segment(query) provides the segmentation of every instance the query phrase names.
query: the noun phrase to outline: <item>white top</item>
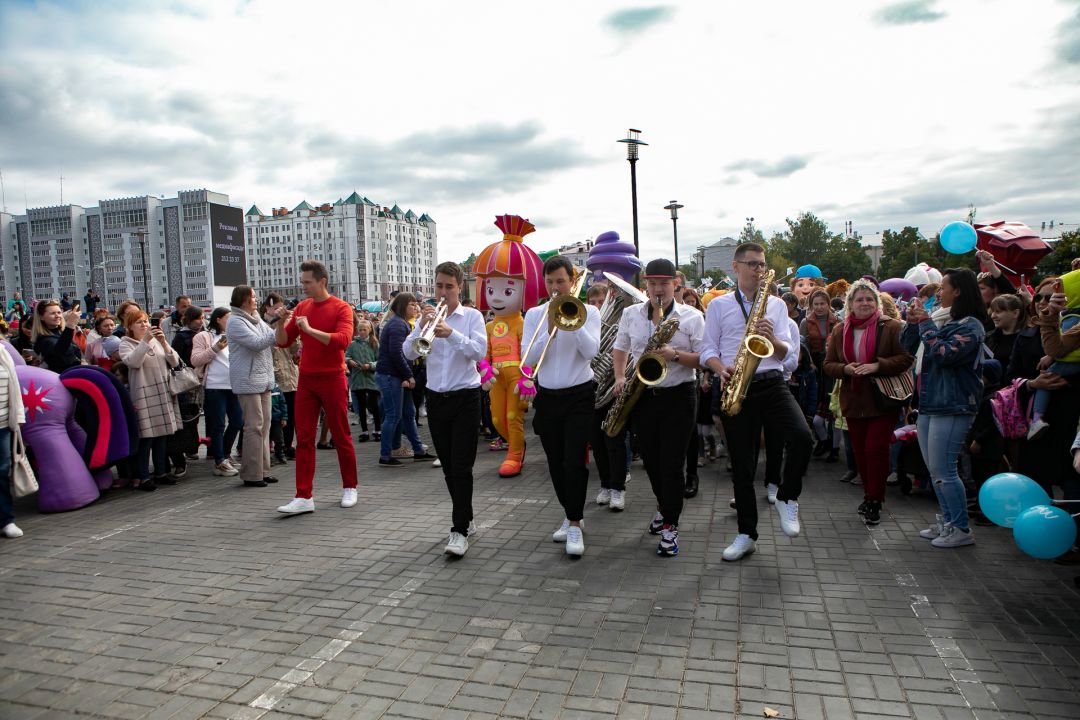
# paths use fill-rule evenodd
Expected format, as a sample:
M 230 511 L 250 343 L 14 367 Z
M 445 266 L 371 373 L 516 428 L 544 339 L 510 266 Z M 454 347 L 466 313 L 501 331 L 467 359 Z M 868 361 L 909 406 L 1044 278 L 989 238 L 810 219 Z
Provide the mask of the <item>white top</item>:
M 733 366 L 745 333 L 747 321 L 739 304 L 741 300 L 747 315 L 752 311 L 753 296 L 745 298 L 739 288 L 713 299 L 708 305 L 706 314 L 704 348 L 701 357 L 703 367 L 709 359 L 717 358 L 726 366 Z M 773 321 L 775 340 L 784 344 L 790 354 L 797 346 L 798 332 L 792 333 L 786 303 L 778 297 L 768 295 L 765 317 Z M 759 362 L 756 374 L 776 370 L 783 371 L 783 363 L 774 355 Z
M 0 364 L 0 427 L 8 427 L 9 411 L 9 396 L 10 372 L 5 364 Z M 0 348 L 0 352 L 7 352 L 2 348 Z M 6 483 L 6 478 L 0 480 Z
M 445 339 L 436 337 L 432 343 L 431 351 L 425 361 L 427 372 L 427 389 L 434 392 L 449 392 L 480 387 L 480 377 L 475 365 L 486 356 L 487 338 L 483 316 L 478 310 L 459 304 L 453 312 L 448 313 L 445 321 L 452 329 L 451 335 Z M 407 359 L 414 360 L 419 357 L 414 342 L 419 336 L 425 324 L 420 317 L 402 346 L 403 353 Z
M 801 351 L 801 347 L 799 351 L 794 351 L 787 353 L 782 363 L 785 380 L 789 379 L 790 377 L 798 367 Z M 799 324 L 793 319 L 789 317 L 788 320 L 790 327 L 791 336 L 795 342 L 800 342 Z
M 620 318 L 619 327 L 613 348 L 619 350 L 631 353 L 635 358 L 639 358 L 657 327 L 647 316 L 649 303 L 639 303 L 624 309 Z M 703 348 L 704 319 L 700 311 L 689 305 L 673 303 L 674 307 L 667 317 L 677 317 L 680 322 L 679 328 L 668 345 L 674 349 L 687 352 L 701 352 Z M 664 380 L 655 387 L 671 387 L 695 380 L 695 368 L 668 362 L 668 373 Z
M 206 368 L 205 389 L 228 390 L 232 389 L 229 366 L 229 347 L 227 346 L 215 353 L 214 358 Z M 211 333 L 212 340 L 215 345 L 223 336 L 217 333 Z
M 562 389 L 576 386 L 595 379 L 591 364 L 599 349 L 601 328 L 601 318 L 597 307 L 585 304 L 587 315 L 585 324 L 576 331 L 558 331 L 553 338 L 541 365 L 536 381 L 539 386 L 546 389 Z M 535 364 L 540 357 L 549 334 L 547 320 L 550 304 L 543 304 L 528 310 L 523 321 L 521 353 L 527 350 L 529 341 L 539 325 L 540 329 L 527 357 L 522 356 L 522 364 L 535 368 Z

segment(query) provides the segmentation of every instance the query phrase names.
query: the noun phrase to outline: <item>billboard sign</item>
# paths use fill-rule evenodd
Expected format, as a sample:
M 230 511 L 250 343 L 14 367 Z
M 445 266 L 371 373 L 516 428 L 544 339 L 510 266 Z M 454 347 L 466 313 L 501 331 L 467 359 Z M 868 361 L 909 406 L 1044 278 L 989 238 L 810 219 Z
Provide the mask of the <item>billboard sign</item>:
M 232 287 L 238 285 L 247 284 L 246 261 L 246 253 L 242 210 L 239 208 L 209 203 L 209 217 L 211 229 L 211 240 L 213 279 L 214 287 Z

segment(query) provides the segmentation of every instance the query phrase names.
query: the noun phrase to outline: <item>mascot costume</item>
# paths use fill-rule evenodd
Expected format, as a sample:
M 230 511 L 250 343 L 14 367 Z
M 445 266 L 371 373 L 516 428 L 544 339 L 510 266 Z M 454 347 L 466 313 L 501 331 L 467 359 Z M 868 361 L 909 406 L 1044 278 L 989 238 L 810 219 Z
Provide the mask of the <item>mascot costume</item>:
M 494 311 L 494 319 L 487 324 L 488 354 L 478 365 L 483 387 L 490 392 L 491 415 L 496 429 L 509 443 L 508 453 L 499 469 L 499 477 L 512 477 L 520 474 L 524 458 L 524 418 L 528 402 L 517 394 L 520 371 L 521 336 L 523 325 L 523 313 L 537 304 L 544 286 L 543 264 L 537 253 L 523 243 L 523 237 L 535 231 L 535 227 L 527 220 L 518 216 L 504 215 L 496 218 L 495 224 L 504 234 L 503 240 L 488 246 L 479 254 L 473 266 L 477 279 L 476 297 L 480 312 Z
M 809 296 L 816 288 L 825 288 L 825 279 L 817 266 L 808 264 L 799 267 L 795 272 L 791 290 L 798 299 L 800 308 L 806 311 L 809 307 Z
M 41 512 L 59 512 L 80 508 L 98 499 L 101 490 L 112 485 L 111 465 L 130 456 L 137 447 L 135 413 L 126 390 L 114 375 L 95 366 L 76 366 L 59 375 L 49 370 L 28 365 L 13 347 L 4 341 L 4 348 L 13 358 L 22 391 L 26 420 L 21 430 L 26 444 L 34 458 L 34 469 L 39 483 L 38 506 Z
M 603 273 L 613 274 L 628 282 L 633 283 L 636 275 L 641 270 L 642 266 L 640 259 L 636 257 L 633 243 L 626 241 L 621 241 L 619 234 L 614 231 L 607 231 L 598 235 L 589 253 L 586 267 L 593 274 L 594 282 L 604 277 Z

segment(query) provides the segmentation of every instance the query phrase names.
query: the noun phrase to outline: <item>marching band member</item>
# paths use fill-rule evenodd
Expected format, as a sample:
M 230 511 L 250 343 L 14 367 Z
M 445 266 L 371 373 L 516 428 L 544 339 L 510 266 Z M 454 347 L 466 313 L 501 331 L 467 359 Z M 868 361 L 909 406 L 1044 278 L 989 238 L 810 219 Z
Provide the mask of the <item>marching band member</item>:
M 721 416 L 733 469 L 734 490 L 738 520 L 738 536 L 723 553 L 723 560 L 735 561 L 754 551 L 757 534 L 757 509 L 753 486 L 760 435 L 763 427 L 769 438 L 783 438 L 786 454 L 781 485 L 777 491 L 775 504 L 783 532 L 790 537 L 797 537 L 800 531 L 797 502 L 812 448 L 812 441 L 808 425 L 784 378 L 783 362 L 788 353 L 799 353 L 798 335 L 793 337 L 785 303 L 778 297 L 766 296 L 764 314 L 753 330 L 773 343 L 774 353 L 759 362 L 740 413 L 732 418 L 714 408 L 714 414 Z M 736 249 L 732 266 L 737 283 L 732 292 L 714 299 L 708 306 L 705 323 L 705 337 L 702 363 L 720 377 L 723 384 L 729 380 L 749 321 L 756 309 L 755 303 L 767 265 L 763 246 L 745 242 Z
M 599 350 L 601 326 L 599 311 L 591 305 L 585 305 L 586 317 L 584 325 L 574 331 L 557 331 L 551 340 L 540 366 L 535 371 L 534 427 L 546 454 L 549 472 L 556 495 L 565 513 L 561 526 L 551 535 L 554 542 L 565 542 L 566 554 L 580 557 L 584 552 L 582 521 L 588 481 L 587 451 L 596 389 L 591 361 Z M 549 304 L 530 308 L 525 315 L 522 338 L 532 338 L 541 324 L 539 341 L 522 350 L 523 371 L 536 366 L 544 350 L 544 340 L 551 331 Z M 573 265 L 565 256 L 554 255 L 544 263 L 543 271 L 546 286 L 551 298 L 570 293 L 574 275 Z M 527 379 L 522 386 L 531 389 Z
M 644 275 L 649 301 L 626 308 L 621 316 L 613 353 L 616 395 L 621 394 L 626 383 L 626 367 L 628 352 L 639 359 L 661 321 L 674 317 L 679 320 L 679 327 L 669 343 L 659 348 L 658 352 L 667 362 L 667 376 L 654 386 L 644 388 L 631 416 L 644 466 L 658 504 L 658 510 L 648 528 L 650 533 L 661 536 L 656 552 L 661 556 L 678 555 L 678 525 L 685 487 L 683 469 L 687 444 L 695 421 L 693 409 L 696 391 L 695 375 L 703 340 L 704 321 L 701 313 L 692 307 L 674 302 L 676 270 L 672 262 L 666 259 L 657 259 L 648 263 Z
M 468 551 L 468 537 L 475 529 L 472 506 L 473 469 L 477 448 L 476 430 L 480 422 L 480 377 L 476 365 L 487 353 L 487 336 L 483 317 L 479 311 L 461 304 L 460 295 L 464 280 L 463 270 L 454 262 L 443 262 L 436 267 L 435 294 L 445 305 L 446 316 L 436 322 L 429 352 L 426 358 L 428 425 L 452 502 L 452 525 L 445 553 L 461 557 Z M 423 303 L 421 317 L 403 345 L 404 355 L 411 361 L 420 357 L 417 341 L 437 315 L 435 307 Z

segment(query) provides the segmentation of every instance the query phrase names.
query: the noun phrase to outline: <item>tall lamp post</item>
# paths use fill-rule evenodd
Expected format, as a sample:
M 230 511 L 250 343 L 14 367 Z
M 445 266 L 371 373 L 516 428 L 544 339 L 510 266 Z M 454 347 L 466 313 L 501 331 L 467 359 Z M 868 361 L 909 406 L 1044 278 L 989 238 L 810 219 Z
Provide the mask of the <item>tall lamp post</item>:
M 638 159 L 638 147 L 648 145 L 639 139 L 641 130 L 630 128 L 627 137 L 618 141 L 627 145 L 627 159 L 630 165 L 631 182 L 633 229 L 635 252 L 640 257 L 636 181 L 636 163 Z
M 664 209 L 669 210 L 671 215 L 671 219 L 673 224 L 674 253 L 676 270 L 679 266 L 678 240 L 677 231 L 678 210 L 684 207 L 683 205 L 679 204 L 675 200 L 671 200 L 669 205 L 665 206 Z
M 144 309 L 148 312 L 152 311 L 151 302 L 150 289 L 148 277 L 145 246 L 146 242 L 147 231 L 134 231 L 133 235 L 138 236 L 140 245 L 142 268 L 142 273 L 144 284 Z

